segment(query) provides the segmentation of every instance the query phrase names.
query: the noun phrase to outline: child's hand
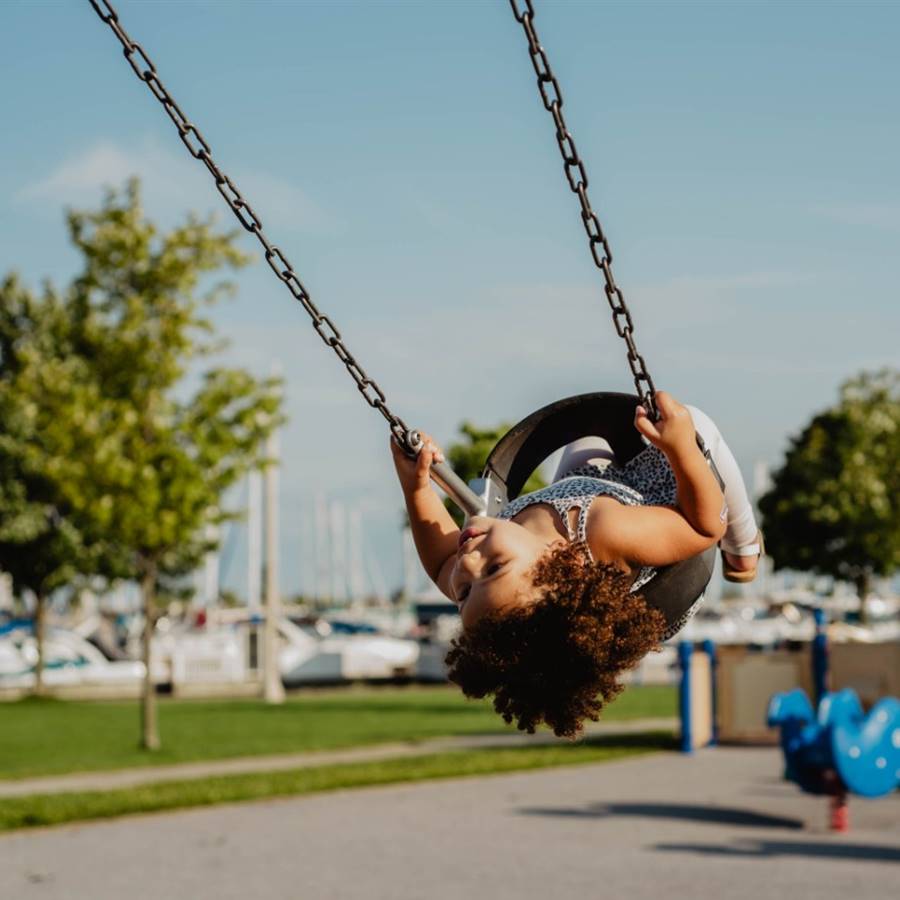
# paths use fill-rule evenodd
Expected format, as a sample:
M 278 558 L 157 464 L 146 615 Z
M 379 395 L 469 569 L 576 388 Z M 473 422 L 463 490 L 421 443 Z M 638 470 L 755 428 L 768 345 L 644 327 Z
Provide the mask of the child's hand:
M 667 454 L 680 454 L 696 446 L 696 434 L 692 418 L 688 409 L 679 403 L 667 392 L 657 391 L 655 395 L 656 404 L 660 414 L 660 419 L 653 423 L 643 406 L 637 406 L 635 413 L 635 428 L 655 446 Z
M 416 458 L 409 458 L 392 437 L 390 443 L 394 463 L 401 486 L 405 494 L 412 494 L 430 487 L 430 477 L 429 473 L 432 463 L 444 462 L 445 458 L 443 453 L 430 436 L 422 431 L 423 446 Z

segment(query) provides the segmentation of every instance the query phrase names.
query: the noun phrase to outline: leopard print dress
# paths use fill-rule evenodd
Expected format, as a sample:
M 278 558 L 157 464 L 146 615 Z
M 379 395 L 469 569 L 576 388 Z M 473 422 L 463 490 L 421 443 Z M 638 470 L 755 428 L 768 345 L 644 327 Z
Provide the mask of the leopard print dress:
M 608 496 L 625 505 L 652 505 L 671 506 L 676 504 L 676 482 L 674 474 L 664 454 L 655 447 L 649 445 L 621 468 L 614 463 L 602 468 L 589 464 L 574 469 L 546 488 L 521 496 L 510 502 L 499 513 L 498 518 L 511 519 L 528 506 L 539 503 L 545 503 L 553 507 L 560 516 L 569 534 L 570 541 L 583 543 L 590 558 L 586 531 L 588 511 L 593 500 L 599 496 Z M 703 599 L 703 594 L 677 622 L 671 624 L 664 637 L 665 641 L 679 631 L 698 609 Z M 636 592 L 656 575 L 656 567 L 641 567 L 630 591 Z M 569 523 L 568 513 L 574 506 L 579 508 L 577 525 L 574 532 Z

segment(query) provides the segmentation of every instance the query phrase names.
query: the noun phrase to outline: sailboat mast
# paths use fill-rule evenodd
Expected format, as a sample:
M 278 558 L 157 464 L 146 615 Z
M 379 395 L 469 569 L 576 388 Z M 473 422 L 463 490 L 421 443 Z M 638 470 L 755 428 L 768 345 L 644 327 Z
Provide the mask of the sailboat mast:
M 263 695 L 266 703 L 282 703 L 284 699 L 284 690 L 281 678 L 278 659 L 278 626 L 282 615 L 279 579 L 279 484 L 280 449 L 278 430 L 274 429 L 267 440 L 266 454 L 270 462 L 265 471 L 265 598 Z
M 247 605 L 251 614 L 258 612 L 261 605 L 262 531 L 262 473 L 257 469 L 253 469 L 248 472 L 248 511 L 247 520 L 248 542 L 247 577 Z

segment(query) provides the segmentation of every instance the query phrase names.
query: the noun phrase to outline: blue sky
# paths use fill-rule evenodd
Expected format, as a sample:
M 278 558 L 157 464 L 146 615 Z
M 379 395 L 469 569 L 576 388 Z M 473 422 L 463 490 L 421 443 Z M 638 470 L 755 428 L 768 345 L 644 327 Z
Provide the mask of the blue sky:
M 558 397 L 593 389 L 629 390 L 630 378 L 583 236 L 575 200 L 564 180 L 549 117 L 539 103 L 523 37 L 504 0 L 477 2 L 118 2 L 122 22 L 155 62 L 163 79 L 294 264 L 316 301 L 338 323 L 349 346 L 405 419 L 447 443 L 464 417 L 486 424 L 515 419 Z M 634 312 L 637 340 L 657 384 L 714 416 L 749 477 L 754 461 L 778 462 L 792 433 L 835 397 L 839 382 L 861 369 L 896 363 L 900 318 L 895 272 L 900 228 L 899 5 L 887 3 L 579 3 L 537 2 L 539 32 L 564 90 L 566 117 L 591 176 L 591 198 L 611 237 L 617 277 Z M 116 41 L 85 1 L 5 2 L 0 9 L 0 114 L 0 270 L 17 269 L 35 285 L 45 276 L 64 283 L 78 265 L 62 228 L 62 206 L 96 206 L 103 184 L 120 184 L 132 172 L 144 178 L 147 213 L 171 226 L 190 209 L 227 213 L 205 169 L 188 157 L 167 117 L 123 60 Z M 277 359 L 287 380 L 282 549 L 284 589 L 307 587 L 315 495 L 360 508 L 366 537 L 392 583 L 400 576 L 399 493 L 393 480 L 384 422 L 368 408 L 263 262 L 238 275 L 239 295 L 215 311 L 216 324 L 233 342 L 225 358 L 265 375 Z M 231 576 L 242 584 L 240 552 Z

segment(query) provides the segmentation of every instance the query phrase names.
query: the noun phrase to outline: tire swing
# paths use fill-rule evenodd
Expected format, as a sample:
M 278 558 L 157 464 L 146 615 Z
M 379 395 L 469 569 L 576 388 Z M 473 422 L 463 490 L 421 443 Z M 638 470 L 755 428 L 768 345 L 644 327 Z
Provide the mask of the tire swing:
M 611 271 L 612 253 L 598 217 L 589 204 L 587 174 L 563 115 L 563 97 L 533 23 L 535 14 L 532 0 L 510 0 L 513 16 L 523 28 L 543 105 L 552 117 L 569 187 L 580 201 L 582 219 L 595 265 L 601 271 L 616 333 L 627 343 L 627 357 L 636 388 L 636 395 L 604 392 L 584 394 L 560 400 L 533 413 L 511 428 L 491 452 L 481 478 L 467 486 L 446 463 L 432 465 L 431 476 L 466 515 L 495 514 L 507 503 L 517 497 L 531 472 L 555 451 L 581 437 L 601 437 L 609 443 L 619 465 L 625 464 L 647 446 L 633 426 L 636 405 L 641 404 L 653 419 L 658 418 L 653 382 L 633 340 L 633 320 Z M 215 163 L 209 144 L 166 89 L 146 51 L 127 34 L 109 0 L 89 0 L 95 12 L 114 33 L 132 70 L 162 105 L 190 154 L 208 169 L 216 187 L 244 229 L 256 237 L 264 251 L 265 260 L 310 317 L 314 330 L 344 365 L 366 402 L 386 419 L 395 440 L 412 457 L 421 449 L 421 437 L 388 407 L 385 394 L 350 353 L 334 323 L 317 308 L 284 253 L 266 237 L 261 220 L 227 174 Z M 662 612 L 669 626 L 677 625 L 706 588 L 714 569 L 715 547 L 697 556 L 657 570 L 656 575 L 641 591 L 647 602 Z M 721 486 L 722 480 L 699 435 L 698 443 Z

